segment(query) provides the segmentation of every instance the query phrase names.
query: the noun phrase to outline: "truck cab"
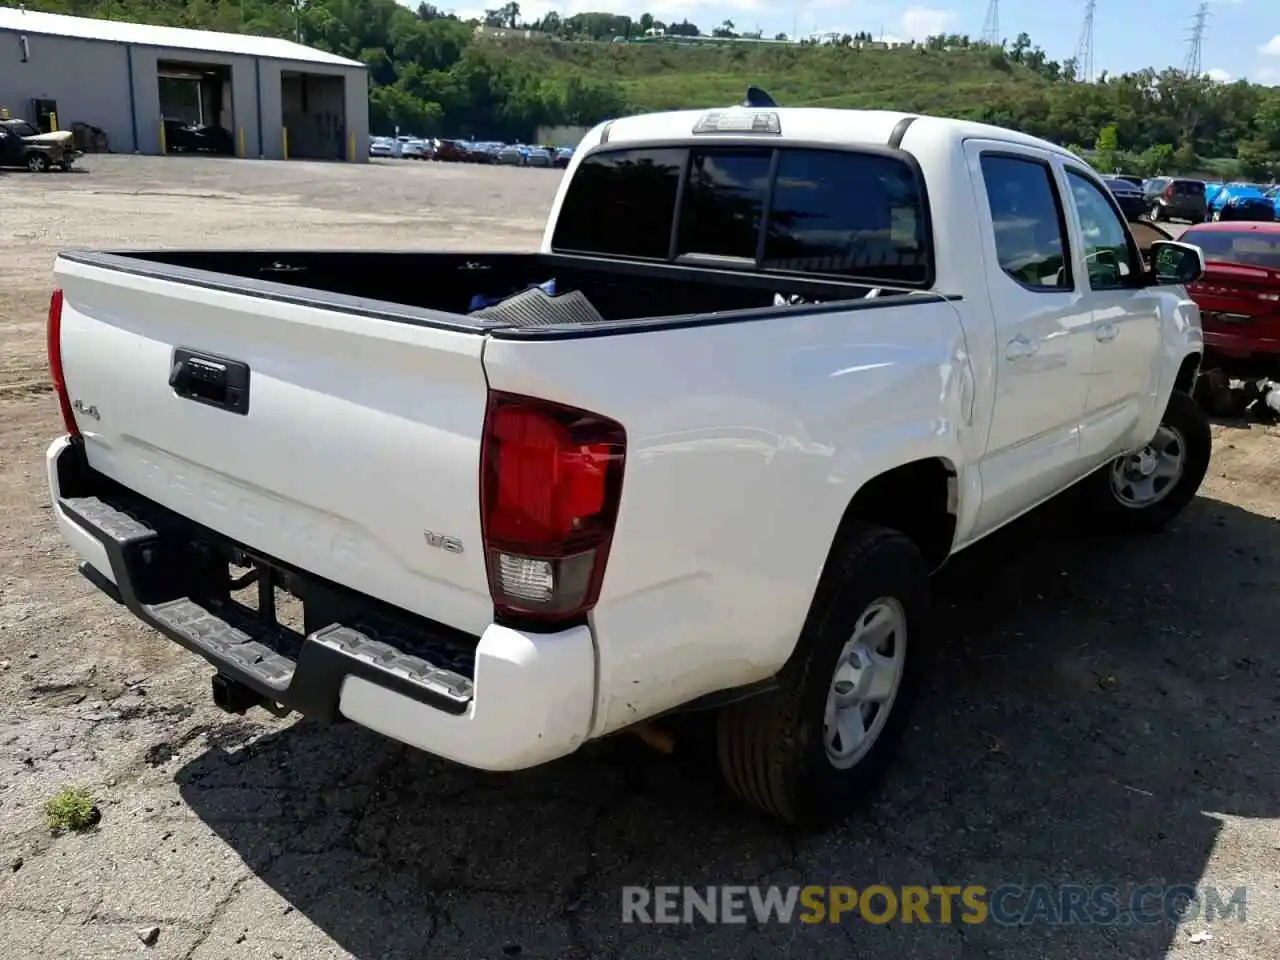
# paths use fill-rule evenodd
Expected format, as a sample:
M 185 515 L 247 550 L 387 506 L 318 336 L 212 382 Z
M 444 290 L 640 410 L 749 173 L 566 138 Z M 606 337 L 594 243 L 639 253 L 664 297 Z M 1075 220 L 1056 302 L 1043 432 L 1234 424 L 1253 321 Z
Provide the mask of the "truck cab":
M 889 765 L 929 658 L 928 576 L 950 557 L 1054 496 L 1076 489 L 1085 515 L 1115 530 L 1157 531 L 1193 499 L 1210 461 L 1211 431 L 1189 394 L 1203 350 L 1198 311 L 1184 288 L 1205 270 L 1198 247 L 1156 239 L 1145 258 L 1108 189 L 1080 159 L 1054 145 L 992 126 L 900 113 L 753 106 L 624 117 L 593 128 L 570 160 L 538 252 L 69 251 L 58 256 L 49 319 L 50 364 L 66 427 L 46 455 L 55 515 L 86 576 L 142 620 L 211 664 L 219 704 L 351 719 L 418 748 L 482 769 L 517 770 L 566 756 L 587 741 L 695 709 L 712 714 L 724 777 L 744 799 L 788 823 L 842 817 Z M 301 602 L 301 622 L 282 622 L 277 590 Z

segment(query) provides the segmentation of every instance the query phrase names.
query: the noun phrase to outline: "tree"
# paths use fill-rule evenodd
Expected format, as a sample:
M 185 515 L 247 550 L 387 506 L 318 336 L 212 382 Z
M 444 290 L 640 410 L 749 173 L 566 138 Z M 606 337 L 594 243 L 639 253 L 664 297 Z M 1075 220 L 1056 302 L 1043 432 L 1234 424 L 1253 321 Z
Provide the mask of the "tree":
M 1202 165 L 1202 161 L 1192 143 L 1183 141 L 1172 154 L 1169 161 L 1173 168 L 1182 173 L 1195 173 Z
M 1267 141 L 1261 138 L 1242 141 L 1237 148 L 1236 156 L 1241 175 L 1249 180 L 1266 180 L 1276 176 L 1280 171 L 1280 159 L 1273 154 Z
M 1118 134 L 1118 128 L 1113 124 L 1102 128 L 1095 142 L 1095 150 L 1100 153 L 1114 153 L 1119 149 Z

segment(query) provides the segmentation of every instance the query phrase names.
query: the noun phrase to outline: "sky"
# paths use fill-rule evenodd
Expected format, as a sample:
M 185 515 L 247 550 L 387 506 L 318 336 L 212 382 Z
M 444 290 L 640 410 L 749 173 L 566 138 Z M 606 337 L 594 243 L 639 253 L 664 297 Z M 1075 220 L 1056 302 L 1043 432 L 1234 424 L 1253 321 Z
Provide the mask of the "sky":
M 989 0 L 926 0 L 916 3 L 881 0 L 816 0 L 787 4 L 768 0 L 520 0 L 522 17 L 534 20 L 552 9 L 564 16 L 590 11 L 622 13 L 637 17 L 647 11 L 660 20 L 688 18 L 705 33 L 728 18 L 739 31 L 761 29 L 765 35 L 824 32 L 854 33 L 862 30 L 894 39 L 917 39 L 951 31 L 981 37 Z M 1095 77 L 1104 70 L 1114 73 L 1184 65 L 1198 0 L 1096 0 L 1093 46 Z M 1206 73 L 1223 81 L 1243 78 L 1280 86 L 1280 0 L 1210 0 L 1202 47 L 1201 66 Z M 1086 0 L 999 0 L 999 32 L 1010 41 L 1024 31 L 1055 60 L 1074 56 L 1082 30 Z M 499 0 L 484 4 L 469 0 L 450 7 L 451 0 L 435 0 L 436 5 L 464 17 L 481 16 L 483 6 L 500 6 Z

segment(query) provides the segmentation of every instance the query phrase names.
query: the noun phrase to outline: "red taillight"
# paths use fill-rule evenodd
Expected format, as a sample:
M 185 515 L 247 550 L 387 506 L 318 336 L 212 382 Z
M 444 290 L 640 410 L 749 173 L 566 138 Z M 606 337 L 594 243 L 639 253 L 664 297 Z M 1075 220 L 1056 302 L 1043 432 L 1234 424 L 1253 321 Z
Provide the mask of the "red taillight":
M 619 423 L 587 412 L 531 398 L 491 392 L 486 417 L 481 467 L 481 509 L 488 576 L 496 613 L 500 616 L 560 620 L 581 616 L 593 607 L 599 594 L 619 506 L 626 447 L 625 431 Z
M 1163 192 L 1163 197 L 1167 200 L 1172 200 L 1174 193 L 1174 184 L 1168 184 Z
M 61 344 L 61 325 L 63 302 L 63 291 L 55 288 L 52 293 L 49 307 L 47 327 L 47 348 L 52 384 L 57 395 L 67 435 L 80 436 L 67 390 L 63 370 Z

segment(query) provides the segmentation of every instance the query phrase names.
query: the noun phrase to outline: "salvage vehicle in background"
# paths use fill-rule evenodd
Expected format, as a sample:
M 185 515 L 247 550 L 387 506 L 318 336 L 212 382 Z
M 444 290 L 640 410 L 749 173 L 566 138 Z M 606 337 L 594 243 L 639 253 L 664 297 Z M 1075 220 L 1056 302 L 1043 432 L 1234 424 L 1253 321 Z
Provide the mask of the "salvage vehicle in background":
M 0 167 L 22 167 L 37 173 L 53 170 L 69 171 L 80 154 L 75 146 L 73 135 L 70 131 L 58 131 L 43 133 L 25 121 L 17 119 L 0 119 Z
M 222 708 L 347 718 L 417 748 L 484 770 L 520 770 L 568 755 L 587 742 L 678 711 L 707 710 L 716 727 L 721 773 L 742 798 L 785 822 L 824 823 L 843 817 L 883 774 L 901 740 L 930 658 L 929 574 L 955 554 L 1068 489 L 1086 517 L 1112 531 L 1157 532 L 1192 500 L 1210 463 L 1209 423 L 1189 395 L 1203 352 L 1198 310 L 1183 292 L 1205 269 L 1198 246 L 1153 239 L 1147 264 L 1112 194 L 1082 159 L 1039 138 L 976 123 L 881 111 L 731 107 L 617 118 L 590 131 L 561 180 L 539 252 L 204 251 L 64 252 L 57 257 L 48 331 L 51 373 L 66 432 L 46 452 L 53 513 L 85 576 L 142 621 L 214 665 L 213 697 Z M 277 589 L 301 599 L 301 617 L 276 604 Z
M 1206 268 L 1202 278 L 1188 286 L 1188 292 L 1200 308 L 1206 349 L 1205 370 L 1225 368 L 1228 373 L 1280 376 L 1280 222 L 1254 223 L 1212 223 L 1191 228 L 1183 234 L 1182 241 L 1197 245 L 1204 253 Z
M 448 162 L 460 162 L 467 159 L 467 153 L 459 141 L 455 140 L 439 139 L 433 154 L 433 159 Z
M 1146 212 L 1147 206 L 1142 188 L 1133 184 L 1129 179 L 1116 176 L 1104 176 L 1101 179 L 1111 192 L 1121 210 L 1130 221 L 1136 221 Z
M 1213 222 L 1228 221 L 1249 221 L 1270 222 L 1276 220 L 1276 213 L 1273 201 L 1267 197 L 1263 189 L 1255 185 L 1239 183 L 1230 183 L 1206 189 L 1206 203 L 1209 220 Z
M 231 131 L 222 127 L 177 119 L 168 118 L 163 120 L 166 152 L 195 152 L 210 153 L 223 156 L 233 156 L 235 152 L 234 140 Z
M 1206 187 L 1202 181 L 1184 178 L 1156 177 L 1146 182 L 1144 193 L 1149 218 L 1154 222 L 1180 219 L 1195 223 L 1204 222 L 1207 218 Z

